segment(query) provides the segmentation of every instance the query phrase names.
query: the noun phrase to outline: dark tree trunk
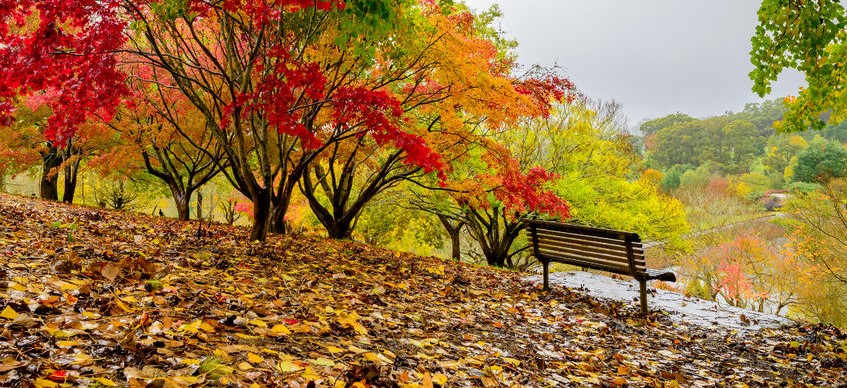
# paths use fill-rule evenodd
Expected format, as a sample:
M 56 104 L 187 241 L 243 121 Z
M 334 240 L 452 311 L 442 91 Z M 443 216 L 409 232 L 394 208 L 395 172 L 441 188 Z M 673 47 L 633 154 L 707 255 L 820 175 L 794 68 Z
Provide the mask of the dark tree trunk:
M 351 222 L 344 220 L 334 220 L 328 225 L 324 225 L 327 229 L 328 234 L 329 238 L 336 239 L 351 239 L 353 230 L 351 226 Z
M 289 177 L 289 181 L 281 187 L 277 196 L 275 196 L 273 203 L 273 208 L 272 222 L 270 228 L 270 232 L 277 234 L 285 234 L 289 232 L 288 224 L 285 219 L 285 216 L 289 207 L 291 200 L 297 181 Z M 299 174 L 297 174 L 298 178 L 299 180 Z
M 58 181 L 55 169 L 61 165 L 62 160 L 57 148 L 51 144 L 48 144 L 49 148 L 48 151 L 41 153 L 43 167 L 40 182 L 40 197 L 47 200 L 58 201 Z
M 171 189 L 173 197 L 178 213 L 178 220 L 187 221 L 189 220 L 190 213 L 189 209 L 190 203 L 190 194 L 186 193 L 182 193 L 177 190 Z
M 512 257 L 515 253 L 510 251 L 515 240 L 526 225 L 517 219 L 511 221 L 506 219 L 499 207 L 494 207 L 485 212 L 473 209 L 467 209 L 468 224 L 472 236 L 479 244 L 488 265 L 498 267 L 513 267 Z
M 64 171 L 64 190 L 63 195 L 62 202 L 69 203 L 73 203 L 73 202 L 78 181 L 79 164 L 80 164 L 79 160 L 76 161 L 65 166 Z
M 256 195 L 252 198 L 253 206 L 253 218 L 254 218 L 250 237 L 250 241 L 265 241 L 271 226 L 273 208 L 269 189 L 259 189 Z

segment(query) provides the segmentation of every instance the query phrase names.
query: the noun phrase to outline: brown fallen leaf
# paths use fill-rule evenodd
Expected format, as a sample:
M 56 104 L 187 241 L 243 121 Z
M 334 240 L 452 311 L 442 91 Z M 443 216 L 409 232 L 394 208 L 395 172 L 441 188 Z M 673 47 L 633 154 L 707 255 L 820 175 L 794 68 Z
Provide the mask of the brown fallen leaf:
M 100 272 L 107 280 L 113 281 L 120 275 L 121 271 L 117 266 L 107 263 L 101 267 Z

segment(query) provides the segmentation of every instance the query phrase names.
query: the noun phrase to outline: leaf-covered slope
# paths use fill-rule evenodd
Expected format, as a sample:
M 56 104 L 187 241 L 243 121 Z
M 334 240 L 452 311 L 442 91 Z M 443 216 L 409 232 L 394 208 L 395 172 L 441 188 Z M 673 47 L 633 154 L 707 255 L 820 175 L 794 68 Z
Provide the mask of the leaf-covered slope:
M 736 381 L 751 384 L 804 383 L 810 385 L 834 385 L 845 382 L 845 334 L 829 327 L 811 327 L 745 335 L 674 326 L 657 311 L 647 320 L 638 317 L 636 308 L 589 298 L 577 291 L 559 289 L 546 293 L 520 280 L 519 274 L 396 253 L 359 244 L 300 237 L 277 236 L 264 243 L 244 243 L 247 230 L 213 225 L 197 236 L 197 224 L 102 210 L 68 206 L 0 195 L 0 386 L 29 382 L 41 387 L 55 385 L 181 386 L 209 384 L 313 386 L 421 386 L 551 386 L 567 384 L 661 386 L 674 380 L 686 386 Z

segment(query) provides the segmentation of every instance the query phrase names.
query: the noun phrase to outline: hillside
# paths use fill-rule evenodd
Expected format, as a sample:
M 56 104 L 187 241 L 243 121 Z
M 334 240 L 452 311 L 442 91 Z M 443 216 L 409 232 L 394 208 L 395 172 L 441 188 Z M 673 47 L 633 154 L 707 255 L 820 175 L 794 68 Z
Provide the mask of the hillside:
M 248 230 L 217 225 L 204 226 L 198 237 L 197 223 L 49 203 L 0 194 L 0 386 L 32 385 L 169 386 L 213 385 L 306 386 L 555 386 L 560 385 L 653 386 L 733 384 L 833 386 L 847 382 L 847 334 L 823 325 L 742 334 L 674 325 L 662 312 L 653 312 L 646 320 L 625 304 L 596 300 L 578 291 L 559 288 L 544 294 L 519 274 L 398 253 L 360 244 L 293 236 L 274 236 L 265 243 L 244 243 Z

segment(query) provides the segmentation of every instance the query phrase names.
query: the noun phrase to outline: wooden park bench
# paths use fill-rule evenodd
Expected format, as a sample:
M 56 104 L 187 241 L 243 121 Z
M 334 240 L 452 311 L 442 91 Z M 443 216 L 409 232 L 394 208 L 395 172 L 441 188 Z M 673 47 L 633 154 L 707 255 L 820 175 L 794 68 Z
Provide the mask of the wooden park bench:
M 528 236 L 532 243 L 534 255 L 543 265 L 544 290 L 548 290 L 549 262 L 557 262 L 587 268 L 631 276 L 640 283 L 641 312 L 647 314 L 647 295 L 646 282 L 655 279 L 672 282 L 676 282 L 676 275 L 671 272 L 646 268 L 642 244 L 641 240 L 637 233 L 605 229 L 532 219 L 526 219 Z

